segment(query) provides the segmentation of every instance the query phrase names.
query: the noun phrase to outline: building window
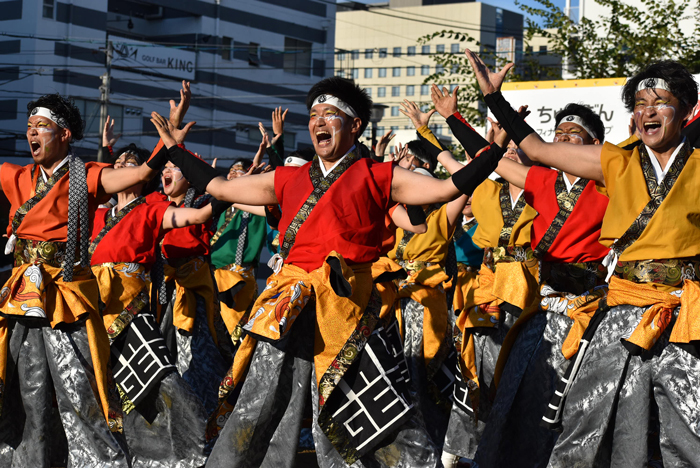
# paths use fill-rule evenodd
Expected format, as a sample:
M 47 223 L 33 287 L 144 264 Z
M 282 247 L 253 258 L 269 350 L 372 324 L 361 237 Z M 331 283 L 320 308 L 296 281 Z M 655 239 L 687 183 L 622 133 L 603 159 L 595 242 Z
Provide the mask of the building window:
M 384 135 L 385 131 L 385 127 L 383 126 L 377 126 L 377 131 L 376 133 L 377 137 L 380 137 Z
M 400 77 L 401 75 L 401 67 L 393 67 L 392 72 L 392 76 L 395 77 Z
M 285 51 L 283 64 L 283 68 L 285 72 L 308 76 L 311 74 L 311 55 L 312 44 L 309 42 L 298 40 L 293 38 L 285 37 Z
M 401 47 L 394 47 L 393 50 L 393 55 L 394 57 L 398 57 L 401 56 Z
M 365 68 L 364 73 L 364 78 L 372 78 L 372 68 Z
M 422 55 L 429 55 L 430 53 L 430 45 L 423 45 L 421 51 Z
M 426 75 L 430 75 L 430 66 L 428 65 L 425 65 L 421 66 L 421 75 L 426 76 Z
M 373 55 L 374 49 L 366 49 L 365 52 L 365 59 L 372 59 L 373 57 Z
M 436 68 L 435 73 L 439 74 L 444 72 L 444 66 L 440 64 L 436 64 Z
M 407 47 L 407 55 L 410 56 L 415 56 L 416 54 L 416 47 L 414 46 L 411 46 Z
M 407 76 L 415 76 L 415 66 L 408 66 L 406 72 L 407 72 Z
M 380 48 L 378 54 L 379 58 L 386 58 L 387 56 L 387 48 Z
M 380 97 L 385 97 L 386 95 L 386 88 L 384 87 L 379 87 L 378 90 L 377 96 Z
M 284 144 L 286 148 L 295 148 L 296 146 L 296 133 L 292 133 L 284 131 L 284 137 L 283 135 Z
M 352 69 L 352 79 L 356 79 L 355 80 L 359 79 L 359 69 Z
M 249 43 L 248 50 L 248 57 L 249 65 L 254 66 L 260 66 L 259 49 L 259 44 L 255 43 Z M 308 50 L 309 58 L 309 72 L 310 74 L 311 51 L 310 53 L 311 48 L 311 44 L 307 43 L 309 46 Z M 307 73 L 300 73 L 303 74 L 309 74 Z M 302 42 L 301 40 L 297 42 Z
M 358 60 L 360 56 L 360 51 L 356 49 L 351 51 L 351 59 L 354 60 Z
M 396 117 L 399 116 L 399 106 L 392 106 L 391 109 L 391 115 L 392 117 Z
M 372 88 L 364 88 L 364 90 L 370 98 L 372 95 Z
M 346 53 L 344 52 L 339 52 L 337 55 L 338 60 L 341 61 L 345 61 L 346 59 Z
M 54 0 L 43 0 L 43 17 L 46 18 L 50 19 L 54 19 L 54 12 L 55 4 Z
M 397 126 L 391 126 L 390 128 L 392 132 L 395 132 L 399 130 L 399 127 Z M 393 151 L 394 150 L 390 151 L 393 152 Z
M 79 99 L 75 99 L 74 102 L 79 111 L 82 116 L 86 116 L 84 132 L 88 133 L 99 134 L 101 133 L 99 120 L 101 103 L 98 101 L 94 101 Z M 127 118 L 135 120 L 138 122 L 142 122 L 142 109 L 129 107 L 127 113 L 124 106 L 110 103 L 108 106 L 108 115 L 114 119 L 114 133 L 118 134 L 123 132 L 123 124 L 126 112 Z M 133 115 L 137 115 L 137 119 L 134 119 Z
M 387 75 L 387 69 L 385 68 L 379 68 L 378 70 L 378 74 L 379 78 L 385 78 Z
M 439 53 L 444 53 L 445 51 L 445 45 L 443 44 L 439 44 L 441 45 L 436 45 L 436 52 Z
M 455 44 L 451 44 L 451 53 L 456 54 L 460 52 L 460 44 L 458 43 L 453 43 Z
M 232 60 L 232 48 L 233 42 L 232 38 L 228 37 L 222 37 L 221 59 L 226 60 Z
M 457 88 L 458 84 L 451 84 L 450 87 L 450 92 L 452 93 Z
M 434 135 L 441 135 L 442 133 L 442 126 L 440 125 L 431 125 L 430 128 Z
M 547 55 L 547 45 L 541 45 L 539 48 L 539 55 Z
M 429 85 L 424 85 L 426 84 L 422 85 L 421 86 L 420 94 L 423 96 L 431 94 L 430 93 L 430 89 Z
M 406 88 L 406 95 L 409 96 L 414 96 L 415 91 L 414 88 L 415 88 L 414 85 L 407 85 Z
M 400 96 L 400 87 L 398 86 L 393 86 L 392 89 L 392 97 L 396 97 Z

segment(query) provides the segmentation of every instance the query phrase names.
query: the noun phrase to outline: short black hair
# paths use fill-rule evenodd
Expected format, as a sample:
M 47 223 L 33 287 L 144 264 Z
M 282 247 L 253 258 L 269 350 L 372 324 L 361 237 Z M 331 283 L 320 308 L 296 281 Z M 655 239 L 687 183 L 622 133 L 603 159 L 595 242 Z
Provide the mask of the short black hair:
M 587 106 L 574 103 L 569 103 L 566 107 L 557 113 L 555 117 L 555 129 L 559 126 L 563 118 L 569 116 L 574 115 L 580 117 L 586 126 L 595 133 L 590 135 L 591 138 L 597 138 L 601 143 L 604 141 L 605 131 L 605 127 L 600 116 Z
M 303 159 L 307 161 L 312 161 L 315 155 L 315 151 L 314 147 L 307 147 L 301 148 L 296 150 L 289 154 L 289 156 L 295 157 Z
M 138 147 L 136 144 L 132 143 L 115 151 L 112 158 L 112 163 L 116 162 L 116 161 L 124 152 L 129 153 L 135 155 L 141 164 L 149 160 L 151 154 L 148 150 Z
M 435 169 L 435 165 L 427 150 L 423 147 L 423 142 L 419 140 L 412 140 L 407 143 L 408 150 L 414 155 L 415 159 L 418 159 L 421 163 L 429 165 L 428 170 L 432 175 Z
M 71 131 L 72 141 L 78 141 L 82 139 L 84 126 L 82 118 L 79 110 L 75 105 L 73 99 L 64 97 L 57 93 L 41 96 L 36 100 L 28 103 L 27 108 L 27 117 L 29 118 L 33 109 L 37 107 L 44 107 L 49 109 L 66 121 L 69 130 Z
M 689 112 L 696 104 L 698 100 L 698 86 L 693 77 L 686 67 L 677 62 L 669 60 L 664 60 L 649 65 L 627 81 L 622 90 L 622 98 L 626 108 L 630 112 L 634 111 L 636 93 L 639 83 L 648 80 L 655 78 L 660 78 L 666 81 L 671 92 L 679 101 L 681 105 L 683 114 Z M 647 83 L 651 85 L 654 83 Z
M 337 77 L 330 77 L 322 80 L 313 85 L 309 91 L 306 101 L 307 109 L 310 110 L 316 98 L 321 95 L 326 94 L 334 96 L 351 106 L 361 120 L 362 124 L 357 137 L 362 135 L 370 121 L 372 101 L 367 92 L 354 83 L 354 81 L 348 79 Z
M 114 164 L 119 157 L 124 153 L 129 153 L 135 155 L 139 161 L 140 164 L 143 164 L 150 159 L 151 152 L 143 148 L 139 147 L 136 144 L 132 143 L 115 151 L 111 159 L 111 163 Z M 145 196 L 158 190 L 160 183 L 160 176 L 154 176 L 151 180 L 145 183 L 140 195 Z
M 240 164 L 242 165 L 245 171 L 249 170 L 253 163 L 253 161 L 247 158 L 237 158 L 229 168 L 229 172 L 235 165 Z

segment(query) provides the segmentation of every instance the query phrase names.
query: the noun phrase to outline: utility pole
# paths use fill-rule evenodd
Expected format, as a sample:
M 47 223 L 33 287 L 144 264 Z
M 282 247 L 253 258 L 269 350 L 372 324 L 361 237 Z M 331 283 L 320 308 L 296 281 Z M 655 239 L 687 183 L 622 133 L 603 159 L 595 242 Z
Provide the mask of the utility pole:
M 112 41 L 107 40 L 106 57 L 106 72 L 101 77 L 102 83 L 99 88 L 101 97 L 100 98 L 101 103 L 100 116 L 99 133 L 100 135 L 98 145 L 98 162 L 104 162 L 105 158 L 102 149 L 102 136 L 108 115 L 108 109 L 111 79 L 111 66 L 113 51 L 113 46 Z

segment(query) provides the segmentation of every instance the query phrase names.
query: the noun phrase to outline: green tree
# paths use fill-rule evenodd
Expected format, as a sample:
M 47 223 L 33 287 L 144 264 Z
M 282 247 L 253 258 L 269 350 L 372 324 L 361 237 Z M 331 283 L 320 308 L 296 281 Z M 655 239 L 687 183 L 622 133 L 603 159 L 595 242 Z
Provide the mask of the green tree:
M 577 24 L 550 0 L 535 0 L 540 6 L 529 6 L 519 3 L 520 9 L 536 19 L 527 19 L 524 34 L 526 43 L 537 35 L 548 38 L 551 50 L 560 55 L 574 76 L 581 79 L 630 76 L 648 64 L 664 59 L 675 60 L 683 64 L 696 74 L 700 69 L 700 10 L 691 11 L 690 0 L 638 0 L 633 4 L 617 0 L 595 0 L 597 4 L 609 9 L 609 14 L 596 20 L 584 18 Z M 684 34 L 680 26 L 681 20 L 694 20 L 695 30 L 689 35 Z

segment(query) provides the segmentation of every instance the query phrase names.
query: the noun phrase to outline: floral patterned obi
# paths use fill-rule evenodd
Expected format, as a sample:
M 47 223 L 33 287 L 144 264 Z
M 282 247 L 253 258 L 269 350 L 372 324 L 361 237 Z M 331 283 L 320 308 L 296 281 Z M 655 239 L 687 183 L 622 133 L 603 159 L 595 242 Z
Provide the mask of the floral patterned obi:
M 655 260 L 623 261 L 618 261 L 614 271 L 616 277 L 637 283 L 657 283 L 672 286 L 682 287 L 684 280 L 698 281 L 700 268 L 700 257 L 693 257 L 691 258 L 686 258 Z
M 17 267 L 26 264 L 35 264 L 40 263 L 49 265 L 58 268 L 62 268 L 65 256 L 66 242 L 41 241 L 17 238 L 14 253 L 14 266 Z

